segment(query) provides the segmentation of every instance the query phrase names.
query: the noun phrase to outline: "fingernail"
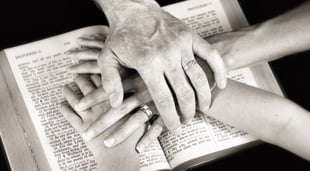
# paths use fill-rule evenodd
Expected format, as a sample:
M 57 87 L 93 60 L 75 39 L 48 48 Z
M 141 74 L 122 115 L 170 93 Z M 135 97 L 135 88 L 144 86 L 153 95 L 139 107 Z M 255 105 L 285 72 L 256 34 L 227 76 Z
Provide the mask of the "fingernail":
M 74 109 L 78 112 L 84 111 L 83 110 L 83 104 L 81 103 L 77 103 L 74 107 Z
M 176 136 L 181 134 L 182 132 L 182 127 L 179 127 L 171 131 L 173 135 L 174 134 Z
M 117 94 L 115 93 L 114 93 L 109 96 L 109 97 L 111 105 L 113 108 L 119 107 L 121 104 L 121 102 L 118 98 Z
M 82 134 L 82 138 L 86 141 L 90 141 L 95 135 L 95 132 L 93 130 L 89 130 L 91 131 L 88 131 Z
M 106 144 L 106 147 L 112 147 L 113 146 L 115 142 L 115 138 L 111 137 L 110 137 L 105 140 L 104 141 L 105 146 Z
M 203 114 L 207 114 L 207 113 L 209 110 L 210 106 L 209 105 L 204 107 L 201 109 L 201 111 Z
M 145 150 L 145 146 L 142 144 L 138 144 L 136 148 L 136 150 L 139 152 L 137 153 L 141 153 Z
M 226 87 L 226 83 L 227 83 L 226 79 L 223 79 L 218 86 L 220 89 L 224 89 Z
M 184 123 L 185 124 L 187 125 L 188 124 L 192 122 L 192 119 L 187 119 L 189 120 L 185 120 Z

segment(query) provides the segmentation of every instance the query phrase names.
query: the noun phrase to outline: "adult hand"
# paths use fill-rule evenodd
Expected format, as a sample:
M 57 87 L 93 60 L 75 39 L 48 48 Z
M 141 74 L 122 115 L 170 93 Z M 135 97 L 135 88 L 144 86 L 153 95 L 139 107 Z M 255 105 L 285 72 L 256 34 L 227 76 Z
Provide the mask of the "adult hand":
M 218 52 L 214 49 L 204 40 L 187 28 L 182 22 L 161 9 L 158 4 L 147 1 L 125 1 L 117 7 L 115 5 L 112 10 L 106 12 L 110 27 L 110 32 L 98 61 L 98 64 L 102 75 L 103 89 L 108 93 L 111 104 L 114 107 L 121 105 L 123 97 L 123 89 L 119 69 L 121 65 L 134 69 L 139 73 L 145 83 L 158 110 L 165 124 L 170 131 L 176 134 L 180 133 L 181 125 L 180 119 L 177 113 L 176 105 L 178 104 L 182 118 L 185 123 L 190 121 L 194 116 L 196 107 L 195 100 L 195 92 L 197 97 L 199 108 L 203 111 L 207 111 L 211 101 L 211 97 L 209 85 L 205 74 L 194 58 L 194 54 L 206 60 L 213 69 L 218 87 L 224 88 L 226 84 L 226 70 L 223 62 Z M 104 7 L 108 4 L 100 4 Z M 176 103 L 174 100 L 174 94 L 176 98 Z

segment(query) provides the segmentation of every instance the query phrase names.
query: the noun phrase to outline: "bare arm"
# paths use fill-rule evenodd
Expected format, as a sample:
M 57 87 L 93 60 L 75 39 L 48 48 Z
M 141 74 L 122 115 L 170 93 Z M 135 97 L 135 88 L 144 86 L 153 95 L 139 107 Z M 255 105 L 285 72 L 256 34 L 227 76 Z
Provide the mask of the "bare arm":
M 264 141 L 277 145 L 294 153 L 310 161 L 310 135 L 307 133 L 310 128 L 310 114 L 299 106 L 285 98 L 257 88 L 252 87 L 233 81 L 229 81 L 226 88 L 224 90 L 216 89 L 212 92 L 213 102 L 210 109 L 206 114 L 226 123 L 246 131 Z M 159 131 L 163 124 L 155 121 L 154 129 L 150 129 L 151 133 L 146 134 L 147 137 L 143 136 L 143 141 L 139 143 L 146 147 L 154 140 L 161 131 Z M 125 110 L 121 109 L 133 110 L 138 106 L 151 100 L 148 93 L 145 93 L 143 101 L 138 98 L 135 103 L 131 102 L 127 103 L 115 110 L 119 113 Z M 82 99 L 83 103 L 90 101 L 89 106 L 96 104 L 96 102 L 104 101 L 106 99 L 101 99 L 95 96 L 99 93 L 91 93 Z M 86 73 L 93 68 L 99 67 L 95 65 L 89 66 L 83 64 L 74 66 L 72 71 L 78 73 Z M 136 79 L 132 81 L 136 84 L 129 81 L 130 85 L 143 85 L 137 87 L 138 92 L 148 92 L 140 77 Z M 115 112 L 109 110 L 105 115 L 107 116 L 105 120 L 99 120 L 92 123 L 92 128 L 96 124 L 115 118 Z M 208 79 L 212 77 L 210 70 L 205 62 L 198 60 L 205 70 L 208 75 Z M 83 52 L 71 52 L 73 56 L 78 56 Z M 97 130 L 101 130 L 98 134 L 105 131 L 98 126 Z M 90 59 L 95 59 L 97 55 L 94 55 L 94 57 L 90 57 Z M 130 134 L 123 134 L 124 137 L 120 139 L 130 135 Z M 124 127 L 124 130 L 128 130 L 130 127 Z
M 275 18 L 271 19 L 259 24 L 228 33 L 221 34 L 208 39 L 219 51 L 223 58 L 227 68 L 229 70 L 255 64 L 260 62 L 274 60 L 295 53 L 305 51 L 310 49 L 310 0 L 302 4 L 302 5 Z
M 287 99 L 263 90 L 252 87 L 233 81 L 229 81 L 226 89 L 222 90 L 215 89 L 213 96 L 214 97 L 212 105 L 208 114 L 209 115 L 225 123 L 232 125 L 249 133 L 266 142 L 277 145 L 294 153 L 310 161 L 310 138 L 309 134 L 310 126 L 310 113 L 294 103 Z

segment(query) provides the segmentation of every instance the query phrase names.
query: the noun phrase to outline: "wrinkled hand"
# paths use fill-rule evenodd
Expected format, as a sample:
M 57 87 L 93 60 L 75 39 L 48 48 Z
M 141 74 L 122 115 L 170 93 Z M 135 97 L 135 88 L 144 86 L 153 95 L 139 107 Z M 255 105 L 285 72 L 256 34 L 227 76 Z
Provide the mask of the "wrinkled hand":
M 226 84 L 226 72 L 224 64 L 218 52 L 211 47 L 207 42 L 191 31 L 179 20 L 164 11 L 158 6 L 146 6 L 134 4 L 136 5 L 128 9 L 124 7 L 123 12 L 116 14 L 118 19 L 109 21 L 110 27 L 110 32 L 98 61 L 99 68 L 102 75 L 102 81 L 103 87 L 109 97 L 112 106 L 115 107 L 121 105 L 123 98 L 123 89 L 119 72 L 120 66 L 124 66 L 134 69 L 138 72 L 145 83 L 156 106 L 165 124 L 170 131 L 176 134 L 180 133 L 181 123 L 176 107 L 178 105 L 180 109 L 181 120 L 187 123 L 194 117 L 196 107 L 195 98 L 197 98 L 200 110 L 207 111 L 211 101 L 211 97 L 209 85 L 205 74 L 199 64 L 195 61 L 194 54 L 206 60 L 214 71 L 216 81 L 219 88 L 224 88 Z M 175 95 L 176 101 L 173 100 Z

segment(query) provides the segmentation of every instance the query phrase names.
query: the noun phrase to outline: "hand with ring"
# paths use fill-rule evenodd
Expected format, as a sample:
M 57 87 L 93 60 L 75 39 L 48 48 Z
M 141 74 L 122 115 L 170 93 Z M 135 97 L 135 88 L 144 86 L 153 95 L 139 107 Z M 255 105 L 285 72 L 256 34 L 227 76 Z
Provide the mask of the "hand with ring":
M 77 114 L 73 115 L 74 112 L 66 105 L 61 105 L 60 110 L 71 124 L 79 131 L 91 150 L 93 149 L 97 149 L 94 144 L 98 139 L 106 145 L 104 146 L 111 148 L 121 143 L 133 135 L 137 135 L 136 131 L 141 132 L 141 128 L 157 113 L 154 103 L 150 102 L 143 105 L 144 102 L 150 101 L 150 98 L 145 87 L 141 93 L 136 93 L 125 98 L 124 103 L 118 108 L 111 108 L 106 95 L 101 92 L 102 95 L 106 97 L 107 100 L 96 104 L 88 110 L 81 112 L 76 112 Z M 161 133 L 164 126 L 160 117 L 157 117 L 150 126 L 147 132 L 140 140 L 136 147 L 137 152 L 141 152 L 155 140 L 159 135 Z M 100 76 L 96 75 L 91 75 L 90 80 L 79 74 L 75 79 L 75 82 L 84 95 L 84 96 L 92 94 L 101 87 L 101 83 Z M 64 95 L 71 107 L 75 110 L 75 105 L 81 98 L 76 95 L 69 86 L 65 86 L 64 91 Z M 106 129 L 102 132 L 91 139 L 88 138 L 84 132 L 90 127 L 95 127 L 99 124 L 100 125 L 104 124 Z M 132 82 L 141 82 L 143 81 L 134 79 L 124 81 L 125 92 L 129 91 L 134 89 Z M 105 117 L 107 119 L 105 123 L 101 122 Z M 83 122 L 79 121 L 78 116 L 83 120 Z M 118 123 L 122 120 L 122 124 Z M 119 125 L 115 128 L 115 124 Z M 78 126 L 82 124 L 82 127 Z
M 98 170 L 139 170 L 139 156 L 136 151 L 136 144 L 140 139 L 143 133 L 146 128 L 146 124 L 141 124 L 123 141 L 125 142 L 121 144 L 112 148 L 108 148 L 104 145 L 104 141 L 110 134 L 114 132 L 118 132 L 119 128 L 129 120 L 129 114 L 118 121 L 110 127 L 104 132 L 89 141 L 85 141 L 88 148 L 92 153 L 96 161 Z M 62 103 L 60 106 L 60 110 L 63 115 L 68 122 L 75 128 L 81 136 L 87 128 L 95 121 L 102 116 L 108 111 L 112 109 L 111 108 L 109 101 L 105 101 L 91 107 L 91 108 L 81 112 L 76 111 L 74 108 L 81 98 L 86 95 L 100 87 L 101 85 L 100 77 L 98 75 L 94 75 L 90 76 L 90 79 L 82 75 L 78 75 L 74 80 L 77 87 L 81 92 L 81 95 L 74 90 L 77 90 L 74 85 L 65 86 L 63 90 L 64 97 L 65 97 L 68 103 Z M 115 165 L 116 162 L 117 164 L 121 158 L 123 165 Z
M 157 108 L 168 130 L 175 134 L 179 134 L 181 127 L 181 122 L 186 123 L 192 120 L 196 110 L 196 102 L 200 110 L 207 112 L 211 103 L 211 96 L 210 89 L 207 78 L 200 65 L 195 62 L 194 54 L 207 61 L 213 70 L 218 87 L 223 89 L 226 85 L 226 71 L 224 63 L 218 52 L 205 40 L 185 26 L 183 22 L 166 12 L 154 1 L 127 1 L 108 3 L 101 0 L 97 0 L 99 6 L 104 10 L 110 25 L 110 32 L 106 40 L 98 60 L 99 69 L 101 73 L 103 88 L 109 97 L 112 107 L 116 107 L 122 104 L 124 93 L 119 72 L 121 66 L 136 70 L 144 81 Z M 179 114 L 178 114 L 176 106 L 179 106 Z

